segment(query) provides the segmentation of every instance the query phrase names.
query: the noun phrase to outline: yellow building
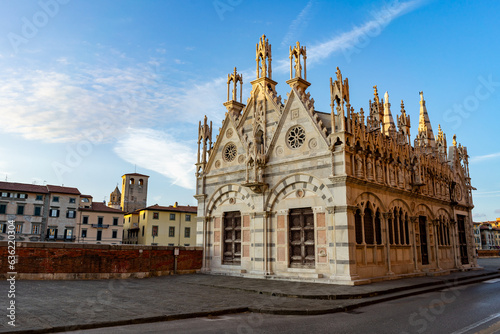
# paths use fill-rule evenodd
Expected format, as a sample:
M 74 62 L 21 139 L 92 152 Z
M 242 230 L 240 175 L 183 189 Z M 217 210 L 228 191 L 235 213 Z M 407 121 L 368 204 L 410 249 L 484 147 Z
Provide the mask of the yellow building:
M 126 213 L 124 217 L 123 234 L 123 244 L 138 244 L 139 222 L 139 210 L 131 213 Z
M 196 219 L 197 207 L 189 206 L 179 206 L 176 202 L 174 206 L 160 206 L 156 204 L 125 215 L 124 232 L 124 243 L 150 245 L 175 246 L 192 246 L 196 245 Z

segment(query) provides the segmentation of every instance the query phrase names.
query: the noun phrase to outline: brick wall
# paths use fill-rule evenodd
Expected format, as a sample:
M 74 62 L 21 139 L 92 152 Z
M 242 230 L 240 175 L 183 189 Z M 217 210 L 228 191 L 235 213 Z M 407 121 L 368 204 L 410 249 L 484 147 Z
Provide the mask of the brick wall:
M 498 250 L 478 250 L 478 257 L 496 257 L 500 256 L 500 250 L 496 249 Z
M 144 277 L 174 274 L 174 247 L 133 245 L 105 245 L 58 243 L 27 243 L 17 242 L 16 247 L 16 254 L 18 258 L 15 268 L 18 279 L 90 279 Z M 177 261 L 177 273 L 194 273 L 202 267 L 202 247 L 178 247 L 180 252 Z M 7 242 L 0 241 L 0 277 L 10 271 L 7 264 L 8 255 Z

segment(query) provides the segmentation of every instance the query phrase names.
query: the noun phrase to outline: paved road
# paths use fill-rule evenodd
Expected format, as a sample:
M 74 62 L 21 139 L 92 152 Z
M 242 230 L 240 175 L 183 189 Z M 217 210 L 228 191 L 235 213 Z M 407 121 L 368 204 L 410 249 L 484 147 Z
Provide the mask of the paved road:
M 248 313 L 207 318 L 201 318 L 164 322 L 97 329 L 69 333 L 91 334 L 104 333 L 231 333 L 400 333 L 451 333 L 455 334 L 480 333 L 500 333 L 500 279 L 493 279 L 477 284 L 450 288 L 439 291 L 387 302 L 361 308 L 348 312 L 314 316 L 278 316 Z

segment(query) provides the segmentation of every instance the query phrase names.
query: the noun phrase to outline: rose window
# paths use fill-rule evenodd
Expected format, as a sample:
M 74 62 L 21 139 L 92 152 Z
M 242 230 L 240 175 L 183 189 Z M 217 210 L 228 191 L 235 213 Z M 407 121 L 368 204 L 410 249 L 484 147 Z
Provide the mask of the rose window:
M 228 143 L 225 147 L 223 151 L 223 156 L 224 160 L 228 162 L 232 162 L 236 157 L 237 153 L 237 148 L 235 144 L 233 143 Z
M 305 131 L 302 126 L 296 126 L 292 128 L 291 128 L 287 136 L 287 142 L 290 147 L 294 149 L 301 147 L 305 141 L 306 136 Z

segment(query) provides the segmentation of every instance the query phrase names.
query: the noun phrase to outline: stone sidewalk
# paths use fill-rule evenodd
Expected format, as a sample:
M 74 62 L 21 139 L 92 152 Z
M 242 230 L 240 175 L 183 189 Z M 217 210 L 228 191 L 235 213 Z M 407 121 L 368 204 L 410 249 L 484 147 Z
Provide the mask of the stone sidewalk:
M 231 313 L 252 312 L 304 315 L 340 312 L 384 301 L 441 289 L 500 277 L 500 257 L 491 259 L 480 259 L 479 264 L 485 269 L 480 271 L 457 272 L 447 276 L 423 277 L 386 281 L 360 286 L 344 286 L 325 284 L 205 275 L 200 274 L 157 277 L 142 279 L 69 281 L 16 281 L 16 328 L 9 326 L 5 314 L 0 325 L 0 333 L 37 333 L 60 332 L 81 329 L 179 319 Z M 0 284 L 0 309 L 6 313 L 8 284 L 3 280 Z

